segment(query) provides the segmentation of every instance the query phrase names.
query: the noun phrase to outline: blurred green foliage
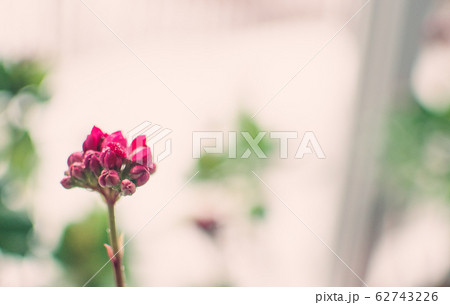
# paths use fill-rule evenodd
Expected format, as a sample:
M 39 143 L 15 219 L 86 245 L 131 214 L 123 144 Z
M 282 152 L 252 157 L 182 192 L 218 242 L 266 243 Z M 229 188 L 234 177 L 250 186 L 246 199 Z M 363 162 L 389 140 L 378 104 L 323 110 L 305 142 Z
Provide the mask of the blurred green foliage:
M 9 144 L 6 148 L 2 159 L 8 164 L 8 170 L 10 179 L 19 179 L 23 181 L 30 177 L 35 169 L 38 159 L 33 141 L 28 130 L 15 127 L 16 126 L 9 126 L 10 140 Z
M 250 213 L 250 215 L 255 219 L 261 219 L 265 218 L 266 214 L 266 209 L 264 205 L 265 204 L 256 204 L 251 208 Z
M 34 105 L 46 101 L 48 97 L 41 84 L 46 74 L 44 70 L 37 62 L 28 60 L 14 62 L 6 62 L 0 61 L 0 134 L 1 138 L 0 153 L 0 251 L 13 254 L 24 255 L 30 250 L 29 239 L 33 226 L 28 213 L 24 210 L 17 210 L 13 208 L 16 202 L 20 201 L 29 180 L 36 168 L 38 158 L 33 141 L 26 123 L 26 117 Z
M 14 96 L 23 93 L 28 93 L 34 96 L 37 102 L 46 102 L 49 98 L 41 84 L 46 74 L 46 72 L 38 62 L 30 60 L 24 60 L 17 62 L 0 62 L 0 91 L 8 92 L 12 96 Z
M 248 186 L 241 188 L 238 191 L 246 190 L 246 196 L 249 206 L 249 217 L 256 220 L 263 219 L 266 215 L 266 205 L 263 197 L 260 182 L 252 173 L 252 171 L 258 171 L 262 170 L 268 166 L 270 162 L 270 157 L 274 151 L 274 144 L 270 139 L 267 134 L 262 138 L 258 145 L 267 158 L 258 158 L 240 132 L 248 132 L 253 139 L 261 132 L 263 132 L 258 123 L 247 113 L 241 113 L 238 118 L 237 126 L 236 149 L 236 158 L 230 158 L 228 152 L 228 148 L 224 147 L 224 153 L 220 154 L 202 154 L 197 161 L 195 171 L 200 171 L 196 177 L 197 181 L 211 181 L 220 183 L 224 186 L 229 187 L 231 191 L 235 191 L 232 185 L 227 185 L 227 181 L 238 177 L 242 183 Z M 252 152 L 248 158 L 240 158 L 248 148 Z
M 53 254 L 63 265 L 67 272 L 68 277 L 74 285 L 82 286 L 109 260 L 104 244 L 108 242 L 109 237 L 107 232 L 108 220 L 108 216 L 105 208 L 92 211 L 86 218 L 78 222 L 68 225 L 65 229 L 58 247 Z M 114 278 L 111 263 L 108 263 L 88 284 L 88 286 L 114 286 Z
M 32 224 L 28 216 L 25 212 L 17 211 L 12 211 L 8 209 L 3 206 L 0 206 L 0 249 L 5 252 L 9 253 L 18 254 L 23 256 L 29 251 L 29 247 L 28 236 L 32 229 Z
M 384 158 L 388 174 L 386 178 L 389 183 L 408 193 L 419 193 L 441 197 L 450 203 L 450 113 L 436 113 L 423 108 L 415 98 L 411 97 L 402 107 L 394 110 L 389 121 L 387 130 L 388 138 Z
M 239 116 L 238 123 L 236 144 L 237 158 L 230 158 L 228 154 L 228 150 L 226 147 L 223 154 L 203 154 L 197 161 L 196 168 L 199 172 L 196 178 L 203 180 L 217 180 L 224 179 L 239 175 L 249 176 L 252 170 L 263 168 L 268 164 L 268 159 L 259 159 L 253 151 L 248 158 L 240 158 L 247 149 L 252 150 L 246 140 L 241 134 L 241 132 L 248 132 L 253 139 L 258 135 L 258 133 L 263 131 L 258 125 L 256 121 L 247 114 L 242 114 Z M 273 151 L 274 145 L 266 135 L 258 144 L 262 152 L 268 157 L 270 156 Z

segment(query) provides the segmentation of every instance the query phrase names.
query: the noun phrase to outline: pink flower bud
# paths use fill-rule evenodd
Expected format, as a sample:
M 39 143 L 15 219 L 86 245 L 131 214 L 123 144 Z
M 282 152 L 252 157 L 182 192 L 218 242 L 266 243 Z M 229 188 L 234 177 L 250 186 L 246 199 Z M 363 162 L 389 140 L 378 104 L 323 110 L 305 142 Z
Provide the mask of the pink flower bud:
M 61 180 L 61 184 L 64 188 L 69 189 L 73 187 L 74 186 L 72 181 L 71 178 L 72 177 L 66 176 Z
M 120 169 L 122 165 L 122 158 L 115 153 L 110 147 L 106 147 L 100 155 L 100 165 L 106 169 L 115 169 L 120 170 Z
M 81 180 L 85 179 L 84 178 L 84 167 L 83 163 L 79 162 L 75 162 L 69 166 L 69 173 L 71 177 Z
M 209 235 L 213 237 L 216 234 L 219 227 L 218 223 L 215 219 L 211 218 L 200 218 L 195 220 L 195 223 L 199 229 L 200 229 Z
M 148 167 L 141 165 L 136 165 L 130 170 L 129 175 L 130 179 L 135 180 L 136 187 L 137 186 L 141 186 L 143 185 L 149 180 L 150 174 Z
M 134 183 L 127 179 L 124 179 L 121 184 L 121 186 L 122 194 L 125 196 L 134 194 L 136 190 L 136 187 Z
M 97 127 L 93 126 L 92 130 L 83 143 L 83 151 L 72 153 L 69 157 L 67 161 L 69 169 L 64 172 L 65 176 L 61 181 L 62 186 L 66 188 L 80 187 L 96 191 L 100 193 L 108 204 L 112 205 L 119 199 L 120 195 L 127 196 L 134 194 L 136 192 L 136 188 L 145 184 L 156 170 L 156 166 L 152 161 L 152 155 L 151 150 L 146 143 L 146 136 L 142 135 L 136 137 L 129 146 L 121 131 L 115 132 L 109 135 L 105 133 Z M 111 248 L 106 245 L 110 257 Z
M 88 150 L 93 150 L 98 151 L 103 141 L 107 135 L 108 134 L 103 133 L 100 129 L 95 126 L 94 126 L 91 131 L 91 132 L 87 137 L 83 144 L 83 151 L 85 152 Z
M 96 151 L 90 150 L 85 153 L 85 154 L 83 162 L 86 169 L 87 168 L 88 169 L 97 176 L 98 176 L 101 167 L 100 164 L 100 158 L 99 160 L 100 153 Z
M 120 180 L 118 173 L 114 170 L 108 170 L 104 169 L 101 174 L 98 180 L 100 186 L 103 187 L 111 187 L 116 185 L 119 184 Z
M 149 169 L 150 174 L 153 174 L 156 170 L 156 165 L 157 164 L 153 163 L 148 167 Z
M 137 149 L 143 147 L 147 147 L 146 144 L 146 136 L 142 135 L 140 135 L 133 140 L 131 144 L 128 148 L 128 152 L 130 155 Z
M 83 158 L 83 152 L 73 152 L 69 157 L 67 161 L 68 166 L 69 166 L 75 162 L 82 162 Z
M 107 147 L 108 147 L 117 155 L 122 158 L 124 158 L 127 156 L 127 152 L 126 147 L 122 146 L 120 143 L 116 142 L 112 142 L 107 145 Z
M 152 164 L 152 158 L 151 149 L 148 147 L 144 147 L 140 149 L 135 150 L 131 156 L 131 161 L 137 164 L 144 165 L 148 167 L 149 166 Z
M 102 143 L 101 144 L 101 148 L 102 150 L 107 147 L 108 147 L 110 143 L 116 143 L 120 145 L 124 148 L 128 147 L 127 146 L 127 142 L 125 138 L 123 136 L 121 131 L 117 131 L 110 135 L 106 136 Z

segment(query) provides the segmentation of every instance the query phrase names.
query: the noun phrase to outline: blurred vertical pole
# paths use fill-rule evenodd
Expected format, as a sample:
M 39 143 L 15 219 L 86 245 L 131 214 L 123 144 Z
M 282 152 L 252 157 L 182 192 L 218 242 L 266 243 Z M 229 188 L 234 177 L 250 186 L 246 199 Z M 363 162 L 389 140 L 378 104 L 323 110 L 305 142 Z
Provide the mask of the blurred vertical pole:
M 364 41 L 362 51 L 362 60 L 358 87 L 353 136 L 349 154 L 347 183 L 342 205 L 336 248 L 339 255 L 361 278 L 365 280 L 368 265 L 381 228 L 381 223 L 389 197 L 388 191 L 383 184 L 383 174 L 379 163 L 383 140 L 383 125 L 390 110 L 390 105 L 395 99 L 400 101 L 402 95 L 407 93 L 409 76 L 412 64 L 420 45 L 422 24 L 428 9 L 434 1 L 410 0 L 371 0 L 370 14 L 361 37 Z M 332 285 L 358 286 L 363 284 L 342 263 L 336 260 L 335 271 L 332 275 Z

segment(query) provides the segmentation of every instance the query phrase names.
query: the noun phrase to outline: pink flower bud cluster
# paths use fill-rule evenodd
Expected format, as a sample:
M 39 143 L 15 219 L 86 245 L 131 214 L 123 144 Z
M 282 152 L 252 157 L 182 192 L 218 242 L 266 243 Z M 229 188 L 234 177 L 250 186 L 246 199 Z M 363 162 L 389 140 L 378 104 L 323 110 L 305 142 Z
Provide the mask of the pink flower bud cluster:
M 100 192 L 105 198 L 108 203 L 114 203 L 121 195 L 126 196 L 134 194 L 137 187 L 144 185 L 149 179 L 151 174 L 155 172 L 156 166 L 152 161 L 152 156 L 150 148 L 146 144 L 146 137 L 142 135 L 135 138 L 128 147 L 127 142 L 120 131 L 109 134 L 104 133 L 94 125 L 91 132 L 87 137 L 82 146 L 83 152 L 75 152 L 70 155 L 67 161 L 69 168 L 65 173 L 65 177 L 61 181 L 62 186 L 68 189 L 75 187 L 80 187 L 94 190 Z

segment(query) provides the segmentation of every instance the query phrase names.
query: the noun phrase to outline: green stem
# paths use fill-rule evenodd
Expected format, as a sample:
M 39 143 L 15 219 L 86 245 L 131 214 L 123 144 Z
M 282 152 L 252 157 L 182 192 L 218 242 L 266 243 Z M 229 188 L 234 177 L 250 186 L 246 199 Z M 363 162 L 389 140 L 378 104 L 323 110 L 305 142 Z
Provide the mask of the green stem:
M 110 236 L 111 244 L 115 257 L 111 260 L 113 265 L 115 275 L 116 287 L 124 287 L 125 285 L 122 264 L 122 255 L 119 247 L 117 231 L 116 227 L 115 216 L 114 203 L 108 203 L 109 220 Z

